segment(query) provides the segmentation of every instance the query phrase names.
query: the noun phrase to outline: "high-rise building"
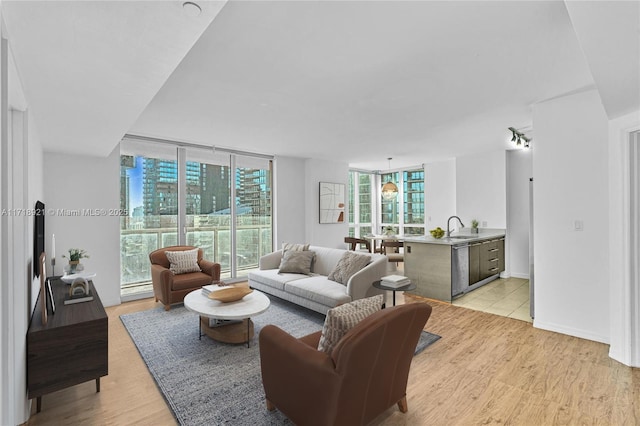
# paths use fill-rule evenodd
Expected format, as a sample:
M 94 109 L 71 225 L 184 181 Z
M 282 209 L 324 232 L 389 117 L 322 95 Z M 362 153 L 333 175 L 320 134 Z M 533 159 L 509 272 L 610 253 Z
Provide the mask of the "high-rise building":
M 405 224 L 424 224 L 424 169 L 418 170 L 410 170 L 404 172 L 404 182 L 405 188 L 404 205 Z
M 163 216 L 175 216 L 177 212 L 178 188 L 178 173 L 176 161 L 148 158 L 143 159 L 143 208 L 146 228 L 156 228 L 170 225 Z M 186 162 L 186 215 L 201 215 L 229 211 L 230 201 L 229 167 L 195 162 Z M 257 216 L 271 216 L 271 190 L 269 170 L 237 168 L 235 173 L 236 187 L 236 205 L 242 206 L 242 213 Z
M 201 195 L 201 209 L 199 213 L 204 214 L 208 214 L 225 209 L 229 208 L 230 189 L 229 178 L 229 166 L 223 166 L 200 163 Z
M 260 217 L 271 216 L 271 194 L 270 171 L 263 169 L 251 169 L 239 168 L 236 173 L 237 185 L 237 197 L 239 205 L 250 209 L 251 215 Z
M 146 228 L 158 228 L 162 226 L 161 221 L 161 216 L 172 215 L 177 215 L 178 192 L 177 173 L 177 162 L 174 161 L 150 158 L 144 158 L 143 169 L 143 203 Z

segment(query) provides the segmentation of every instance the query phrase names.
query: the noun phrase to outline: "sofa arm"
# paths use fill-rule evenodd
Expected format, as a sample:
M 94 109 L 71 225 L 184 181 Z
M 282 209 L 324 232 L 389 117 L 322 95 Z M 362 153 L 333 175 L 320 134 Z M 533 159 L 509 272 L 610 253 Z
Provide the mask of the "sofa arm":
M 331 420 L 326 418 L 335 414 L 326 412 L 326 404 L 317 404 L 317 397 L 332 399 L 340 397 L 339 388 L 341 377 L 336 373 L 333 361 L 329 355 L 314 348 L 273 325 L 265 325 L 259 335 L 259 347 L 262 378 L 266 399 L 278 408 L 295 422 L 299 422 L 303 419 L 315 419 L 314 423 L 321 424 L 331 424 Z M 317 419 L 327 419 L 323 423 Z
M 282 249 L 265 255 L 259 258 L 259 269 L 262 270 L 275 269 L 279 268 L 282 257 Z
M 369 291 L 375 287 L 371 286 L 374 282 L 379 280 L 386 275 L 387 262 L 386 257 L 379 257 L 362 269 L 353 275 L 349 280 L 347 284 L 347 293 L 351 296 L 352 300 L 360 299 L 371 296 L 374 294 Z
M 219 263 L 206 260 L 202 259 L 198 263 L 203 273 L 204 273 L 212 277 L 212 282 L 216 282 L 220 280 L 221 269 L 221 265 Z

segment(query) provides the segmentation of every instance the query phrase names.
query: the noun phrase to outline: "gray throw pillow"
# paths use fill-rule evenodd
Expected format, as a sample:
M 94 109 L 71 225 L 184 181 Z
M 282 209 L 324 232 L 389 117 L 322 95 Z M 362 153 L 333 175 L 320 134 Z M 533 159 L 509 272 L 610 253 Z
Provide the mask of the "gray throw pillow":
M 288 250 L 285 251 L 280 264 L 279 273 L 296 273 L 309 275 L 311 272 L 311 267 L 312 261 L 316 253 L 312 251 L 298 251 Z
M 289 250 L 296 251 L 308 251 L 309 249 L 310 244 L 306 244 L 288 243 L 284 242 L 286 243 L 282 243 L 282 247 L 283 253 Z
M 370 256 L 358 254 L 350 251 L 346 251 L 338 262 L 334 269 L 329 273 L 328 279 L 347 285 L 349 278 L 366 266 L 371 260 Z
M 370 315 L 380 310 L 383 302 L 383 295 L 378 295 L 371 297 L 357 300 L 328 310 L 318 347 L 319 350 L 330 354 L 333 349 L 344 335 L 361 321 Z

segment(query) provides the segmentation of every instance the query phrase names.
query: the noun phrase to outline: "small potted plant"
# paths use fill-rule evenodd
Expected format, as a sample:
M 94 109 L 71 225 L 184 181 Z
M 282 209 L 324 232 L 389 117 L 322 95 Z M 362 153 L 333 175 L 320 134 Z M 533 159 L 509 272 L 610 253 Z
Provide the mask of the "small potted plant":
M 393 226 L 388 225 L 383 227 L 383 234 L 386 236 L 393 236 L 395 235 L 395 231 L 393 227 Z
M 478 224 L 479 224 L 477 220 L 473 219 L 471 222 L 471 233 L 478 233 Z
M 80 263 L 81 258 L 89 258 L 89 256 L 85 250 L 76 248 L 68 249 L 68 256 L 64 255 L 61 257 L 69 259 L 68 272 L 66 266 L 64 270 L 70 274 L 75 273 L 84 269 Z

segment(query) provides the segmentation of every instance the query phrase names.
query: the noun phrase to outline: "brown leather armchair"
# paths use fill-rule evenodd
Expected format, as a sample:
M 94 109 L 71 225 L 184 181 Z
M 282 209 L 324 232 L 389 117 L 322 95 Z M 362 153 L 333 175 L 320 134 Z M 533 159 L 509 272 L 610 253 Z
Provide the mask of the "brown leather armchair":
M 198 249 L 198 263 L 202 272 L 197 272 L 175 275 L 169 270 L 170 265 L 165 252 L 168 251 L 181 251 L 194 249 L 197 247 L 187 246 L 171 246 L 158 249 L 149 254 L 149 258 L 151 262 L 151 272 L 154 295 L 156 302 L 159 301 L 164 304 L 165 310 L 169 310 L 171 304 L 182 302 L 186 294 L 203 286 L 208 285 L 215 281 L 219 281 L 221 268 L 219 263 L 209 261 L 202 259 L 203 255 L 203 249 Z
M 412 303 L 381 310 L 366 318 L 344 336 L 330 354 L 316 350 L 322 332 L 316 333 L 297 339 L 273 325 L 267 325 L 260 331 L 259 342 L 263 385 L 269 411 L 277 408 L 297 425 L 365 425 L 396 403 L 402 412 L 407 412 L 406 389 L 411 361 L 422 330 L 433 309 L 426 303 Z

